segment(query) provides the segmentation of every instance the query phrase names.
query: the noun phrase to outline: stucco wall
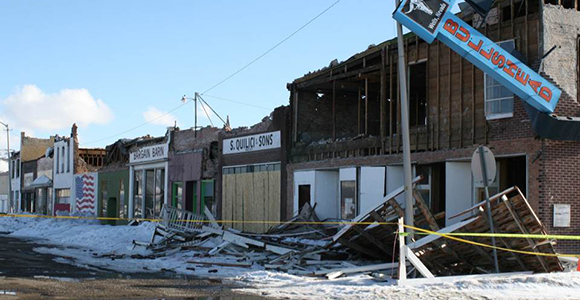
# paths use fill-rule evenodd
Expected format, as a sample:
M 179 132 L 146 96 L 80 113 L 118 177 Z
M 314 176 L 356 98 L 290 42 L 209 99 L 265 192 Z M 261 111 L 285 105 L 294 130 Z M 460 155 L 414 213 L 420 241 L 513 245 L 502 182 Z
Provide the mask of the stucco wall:
M 549 5 L 545 5 L 543 12 L 543 22 L 544 52 L 549 51 L 554 45 L 562 47 L 553 51 L 544 61 L 544 71 L 552 77 L 561 88 L 578 101 L 577 96 L 578 81 L 577 77 L 578 55 L 578 42 L 577 40 L 580 35 L 580 12 L 572 9 L 565 9 L 561 6 Z

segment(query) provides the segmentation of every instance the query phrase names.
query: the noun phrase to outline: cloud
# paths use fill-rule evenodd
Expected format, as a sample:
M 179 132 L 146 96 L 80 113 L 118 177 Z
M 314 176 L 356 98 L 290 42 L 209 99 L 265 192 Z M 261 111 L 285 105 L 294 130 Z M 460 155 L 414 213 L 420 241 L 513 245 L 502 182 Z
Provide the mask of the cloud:
M 156 125 L 161 125 L 167 127 L 174 126 L 175 122 L 177 119 L 175 116 L 169 113 L 166 113 L 159 110 L 153 106 L 149 106 L 151 107 L 148 107 L 147 111 L 143 112 L 142 114 L 146 122 L 149 122 Z
M 100 99 L 94 99 L 87 89 L 63 89 L 59 92 L 50 94 L 44 92 L 35 85 L 25 85 L 20 88 L 13 94 L 7 97 L 4 101 L 0 102 L 3 112 L 1 117 L 8 120 L 12 126 L 19 130 L 27 132 L 36 130 L 43 131 L 53 131 L 68 128 L 74 123 L 81 127 L 85 127 L 91 124 L 105 124 L 110 122 L 113 118 L 113 114 L 110 108 Z

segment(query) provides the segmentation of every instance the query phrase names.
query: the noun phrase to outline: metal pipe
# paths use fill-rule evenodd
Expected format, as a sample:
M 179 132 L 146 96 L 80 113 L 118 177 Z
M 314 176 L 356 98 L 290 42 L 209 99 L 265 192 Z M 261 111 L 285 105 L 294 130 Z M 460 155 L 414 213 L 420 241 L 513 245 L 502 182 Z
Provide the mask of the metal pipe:
M 9 193 L 8 197 L 9 205 L 9 210 L 12 214 L 14 212 L 13 208 L 12 193 L 12 187 L 11 183 L 12 179 L 12 174 L 10 158 L 10 151 L 9 134 L 10 130 L 9 128 L 9 124 L 6 124 L 2 122 L 0 122 L 0 124 L 6 127 L 7 137 L 7 148 L 8 176 L 8 189 Z
M 486 200 L 490 230 L 491 234 L 494 234 L 494 225 L 493 221 L 491 208 L 489 191 L 488 184 L 488 177 L 485 159 L 483 146 L 480 145 L 478 149 L 479 150 L 480 162 L 482 171 Z M 496 273 L 500 273 L 499 268 L 497 254 L 496 244 L 494 235 L 492 237 L 493 253 Z
M 413 226 L 414 222 L 414 215 L 412 189 L 412 169 L 410 155 L 409 115 L 407 88 L 406 63 L 403 42 L 403 38 L 402 25 L 397 21 L 397 25 L 398 59 L 398 63 L 401 100 L 401 110 L 402 128 L 401 133 L 403 137 L 403 155 L 404 175 L 405 197 L 405 216 L 404 220 L 406 225 Z M 412 234 L 411 234 L 407 236 L 407 243 L 412 243 Z M 412 230 L 408 229 L 407 232 L 412 233 Z

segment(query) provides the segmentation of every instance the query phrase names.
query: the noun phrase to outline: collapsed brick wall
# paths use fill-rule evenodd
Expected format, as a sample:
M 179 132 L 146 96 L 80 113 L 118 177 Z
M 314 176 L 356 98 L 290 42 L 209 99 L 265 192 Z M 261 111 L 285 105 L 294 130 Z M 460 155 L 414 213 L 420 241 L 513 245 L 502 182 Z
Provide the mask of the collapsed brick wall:
M 543 7 L 543 44 L 544 52 L 548 51 L 554 46 L 559 46 L 544 61 L 544 67 L 543 71 L 550 75 L 560 86 L 563 90 L 573 97 L 577 103 L 578 75 L 577 71 L 578 61 L 578 42 L 577 40 L 580 35 L 580 12 L 573 9 L 567 9 L 561 6 L 548 4 Z
M 299 113 L 298 126 L 298 140 L 307 144 L 332 139 L 333 135 L 333 97 L 332 92 L 323 93 L 319 94 L 314 92 L 306 91 L 300 91 L 298 95 L 299 99 L 298 108 Z M 357 102 L 358 94 L 352 93 L 339 93 L 338 90 L 335 98 L 336 124 L 336 138 L 339 139 L 351 137 L 355 137 L 358 133 L 358 114 Z

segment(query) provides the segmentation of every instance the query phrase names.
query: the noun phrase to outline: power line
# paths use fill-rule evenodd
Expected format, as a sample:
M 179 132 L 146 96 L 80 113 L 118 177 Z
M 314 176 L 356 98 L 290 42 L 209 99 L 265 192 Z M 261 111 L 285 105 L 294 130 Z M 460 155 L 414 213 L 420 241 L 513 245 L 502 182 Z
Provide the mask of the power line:
M 271 108 L 269 108 L 252 104 L 247 103 L 233 100 L 219 97 L 211 95 L 205 94 L 204 96 L 220 100 L 228 102 L 234 103 L 251 107 L 258 108 L 266 110 L 271 110 Z
M 305 24 L 292 33 L 277 44 L 244 66 L 224 79 L 200 94 L 203 95 L 212 90 L 227 81 L 253 64 L 281 45 L 313 22 L 340 2 L 343 0 L 338 0 L 332 4 Z
M 259 56 L 247 64 L 224 79 L 203 92 L 201 95 L 203 95 L 219 86 L 235 76 L 277 48 L 320 17 L 340 2 L 343 0 L 337 0 L 317 15 L 302 26 L 293 32 L 288 36 L 275 45 Z M 86 143 L 83 143 L 83 145 L 87 145 L 96 143 L 110 139 L 119 136 L 137 129 L 149 124 L 154 121 L 161 118 L 178 109 L 190 102 L 190 100 L 155 118 L 129 129 L 114 135 L 109 136 L 104 138 Z M 214 98 L 241 104 L 269 110 L 269 108 L 261 107 L 245 103 L 235 101 L 231 100 L 227 100 L 222 98 L 214 97 Z M 225 123 L 221 117 L 202 99 L 203 102 Z
M 117 134 L 113 135 L 97 140 L 85 143 L 81 143 L 84 145 L 87 145 L 96 143 L 110 139 L 124 134 L 142 127 L 147 125 L 171 113 L 186 105 L 193 100 L 189 100 L 171 110 L 160 115 L 154 118 L 139 125 L 129 129 Z

